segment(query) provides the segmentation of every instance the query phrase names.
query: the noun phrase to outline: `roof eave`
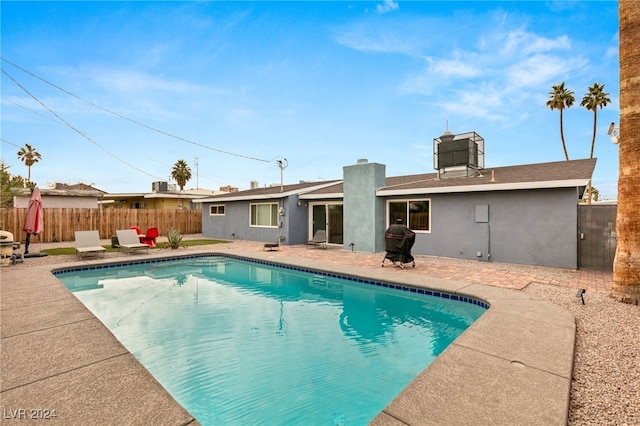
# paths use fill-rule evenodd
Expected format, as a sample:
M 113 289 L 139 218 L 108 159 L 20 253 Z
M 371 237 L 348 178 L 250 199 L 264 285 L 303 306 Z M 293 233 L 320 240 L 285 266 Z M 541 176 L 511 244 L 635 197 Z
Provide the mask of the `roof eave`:
M 319 194 L 305 194 L 300 196 L 299 198 L 303 200 L 308 200 L 329 199 L 341 199 L 345 196 L 344 195 L 343 193 L 323 193 Z
M 280 199 L 288 197 L 292 193 L 272 193 L 268 194 L 264 194 L 259 196 L 255 195 L 251 195 L 228 197 L 211 197 L 198 200 L 203 203 L 216 203 L 232 201 L 244 201 L 261 200 L 276 199 Z
M 199 201 L 205 203 L 214 203 L 236 201 L 244 201 L 265 200 L 286 198 L 292 195 L 299 195 L 328 187 L 337 184 L 334 180 L 333 182 L 316 185 L 282 192 L 271 192 L 260 194 L 255 194 L 232 196 L 225 196 L 223 195 L 200 199 Z
M 589 185 L 589 178 L 583 179 L 562 180 L 550 181 L 529 182 L 509 183 L 496 183 L 476 185 L 468 185 L 424 188 L 413 188 L 393 190 L 381 189 L 375 192 L 377 196 L 417 195 L 426 194 L 449 193 L 476 192 L 502 191 L 517 190 L 540 189 L 561 188 L 580 187 Z

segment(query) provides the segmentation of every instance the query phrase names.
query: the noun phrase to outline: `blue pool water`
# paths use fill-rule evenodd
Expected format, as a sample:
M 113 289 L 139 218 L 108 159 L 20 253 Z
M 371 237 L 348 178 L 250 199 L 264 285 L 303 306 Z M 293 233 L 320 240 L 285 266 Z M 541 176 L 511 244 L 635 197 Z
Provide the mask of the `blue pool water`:
M 173 396 L 203 425 L 238 425 L 259 424 L 282 425 L 364 425 L 370 421 L 421 371 L 460 334 L 486 310 L 484 306 L 390 288 L 386 284 L 355 282 L 341 278 L 233 258 L 209 256 L 57 273 L 57 277 L 94 313 Z

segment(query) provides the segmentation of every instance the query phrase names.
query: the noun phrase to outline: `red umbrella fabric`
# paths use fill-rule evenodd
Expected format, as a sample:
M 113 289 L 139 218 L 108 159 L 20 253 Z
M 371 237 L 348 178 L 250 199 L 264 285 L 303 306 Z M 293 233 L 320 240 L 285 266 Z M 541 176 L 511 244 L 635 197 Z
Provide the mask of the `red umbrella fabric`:
M 29 201 L 25 223 L 23 230 L 28 234 L 38 234 L 42 232 L 44 227 L 43 210 L 40 191 L 38 188 L 34 188 Z

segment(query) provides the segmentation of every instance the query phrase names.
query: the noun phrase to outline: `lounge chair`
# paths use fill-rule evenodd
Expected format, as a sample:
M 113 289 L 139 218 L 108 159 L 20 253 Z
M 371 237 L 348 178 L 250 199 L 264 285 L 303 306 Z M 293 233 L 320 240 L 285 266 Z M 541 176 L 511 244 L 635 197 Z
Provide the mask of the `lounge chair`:
M 138 235 L 135 230 L 131 229 L 126 230 L 116 230 L 118 241 L 119 247 L 127 250 L 127 253 L 130 253 L 138 249 L 146 249 L 148 254 L 149 249 L 149 245 L 144 243 L 140 243 Z
M 156 246 L 156 239 L 159 235 L 158 229 L 154 227 L 150 228 L 148 228 L 143 238 L 140 234 L 139 236 L 140 242 L 143 243 L 148 244 L 151 248 L 155 248 Z
M 278 251 L 280 246 L 281 242 L 283 242 L 285 238 L 284 236 L 279 236 L 276 243 L 265 243 L 264 246 L 264 250 L 267 251 Z
M 84 254 L 93 254 L 102 253 L 104 257 L 106 250 L 100 243 L 99 232 L 96 230 L 91 230 L 89 231 L 75 231 L 75 247 L 76 253 L 81 259 Z
M 312 239 L 307 242 L 307 248 L 311 247 L 322 248 L 327 248 L 327 243 L 326 230 L 322 229 L 321 230 L 317 230 Z

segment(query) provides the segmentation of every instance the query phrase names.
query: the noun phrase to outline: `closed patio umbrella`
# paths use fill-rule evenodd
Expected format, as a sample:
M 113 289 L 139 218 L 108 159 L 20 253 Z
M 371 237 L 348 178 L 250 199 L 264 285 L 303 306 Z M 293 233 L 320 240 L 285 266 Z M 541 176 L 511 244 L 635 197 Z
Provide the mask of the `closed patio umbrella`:
M 38 234 L 42 232 L 44 228 L 43 210 L 40 190 L 37 188 L 33 188 L 29 202 L 25 222 L 23 229 L 26 233 L 25 248 L 24 255 L 29 254 L 28 249 L 30 242 L 31 234 Z

